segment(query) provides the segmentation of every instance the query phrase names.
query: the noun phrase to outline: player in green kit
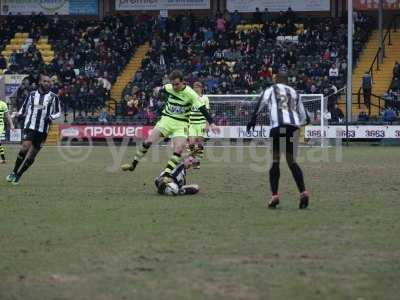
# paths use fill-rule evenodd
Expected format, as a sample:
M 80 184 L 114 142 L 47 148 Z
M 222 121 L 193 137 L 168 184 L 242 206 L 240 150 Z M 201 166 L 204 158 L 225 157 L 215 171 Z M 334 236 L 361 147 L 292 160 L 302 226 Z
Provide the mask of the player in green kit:
M 4 138 L 5 136 L 5 119 L 7 119 L 8 123 L 9 126 L 11 130 L 14 130 L 14 126 L 10 115 L 8 109 L 7 104 L 3 101 L 0 100 L 0 164 L 4 164 L 5 162 L 5 151 L 4 147 L 1 142 Z
M 200 161 L 204 156 L 204 139 L 206 135 L 207 124 L 207 120 L 199 110 L 195 107 L 193 107 L 190 115 L 189 130 L 189 148 L 192 156 L 197 158 L 196 162 L 194 165 L 194 169 L 200 169 Z M 207 96 L 203 95 L 203 86 L 201 82 L 196 82 L 193 84 L 193 88 L 199 96 L 202 102 L 208 110 L 210 109 L 209 100 Z
M 195 91 L 184 82 L 183 74 L 178 70 L 171 72 L 170 79 L 171 83 L 163 86 L 157 93 L 164 93 L 167 99 L 165 107 L 162 112 L 162 116 L 152 131 L 150 135 L 137 150 L 136 155 L 131 163 L 120 166 L 123 171 L 134 171 L 138 163 L 145 155 L 153 144 L 159 142 L 160 140 L 168 137 L 172 139 L 174 152 L 167 164 L 164 171 L 166 176 L 170 174 L 182 160 L 182 154 L 186 145 L 188 136 L 189 118 L 192 107 L 196 107 L 206 119 L 208 121 L 210 129 L 214 132 L 218 130 L 206 108 Z

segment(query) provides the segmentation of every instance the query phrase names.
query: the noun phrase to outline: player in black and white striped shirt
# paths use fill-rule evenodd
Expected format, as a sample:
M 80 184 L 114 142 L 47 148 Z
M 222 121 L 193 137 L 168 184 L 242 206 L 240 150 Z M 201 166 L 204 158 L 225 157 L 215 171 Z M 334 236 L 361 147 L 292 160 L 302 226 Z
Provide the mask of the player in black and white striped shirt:
M 174 169 L 172 173 L 168 174 L 164 171 L 157 177 L 155 179 L 155 183 L 157 190 L 159 194 L 170 195 L 191 195 L 195 194 L 199 192 L 199 186 L 196 184 L 187 184 L 186 180 L 187 170 L 194 166 L 196 164 L 196 160 L 193 156 L 189 156 Z M 168 185 L 173 184 L 172 187 Z
M 12 173 L 7 176 L 7 181 L 17 184 L 22 175 L 33 163 L 44 142 L 46 141 L 47 135 L 51 121 L 60 117 L 60 103 L 57 95 L 50 91 L 52 84 L 50 77 L 46 75 L 41 75 L 40 78 L 38 90 L 32 92 L 28 95 L 21 108 L 18 115 L 24 117 L 23 136 L 23 141 Z
M 270 132 L 270 136 L 273 140 L 273 161 L 269 172 L 272 197 L 268 204 L 268 208 L 275 208 L 279 203 L 279 197 L 278 190 L 280 174 L 280 170 L 279 163 L 282 144 L 285 149 L 287 162 L 298 188 L 300 195 L 299 209 L 303 209 L 308 206 L 309 196 L 305 188 L 304 180 L 302 171 L 296 160 L 299 136 L 299 128 L 309 122 L 309 118 L 297 93 L 294 89 L 287 85 L 287 73 L 280 73 L 276 75 L 275 83 L 269 88 L 264 91 L 257 104 L 257 106 L 247 127 L 247 131 L 254 130 L 258 113 L 266 106 L 268 108 L 270 124 L 272 128 Z

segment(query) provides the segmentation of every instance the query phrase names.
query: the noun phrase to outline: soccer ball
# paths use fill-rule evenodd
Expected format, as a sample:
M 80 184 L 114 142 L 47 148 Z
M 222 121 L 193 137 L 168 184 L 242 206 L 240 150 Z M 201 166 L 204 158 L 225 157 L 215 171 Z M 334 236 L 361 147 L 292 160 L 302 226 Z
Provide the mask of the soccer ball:
M 168 183 L 165 189 L 164 193 L 167 195 L 171 196 L 175 196 L 179 194 L 179 189 L 178 185 L 174 182 L 169 182 L 171 183 Z

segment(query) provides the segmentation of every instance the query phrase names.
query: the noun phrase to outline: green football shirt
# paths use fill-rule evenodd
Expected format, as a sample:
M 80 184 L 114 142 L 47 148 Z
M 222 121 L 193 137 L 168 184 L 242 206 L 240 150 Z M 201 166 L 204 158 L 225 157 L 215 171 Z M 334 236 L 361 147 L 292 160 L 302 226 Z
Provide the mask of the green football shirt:
M 206 119 L 203 115 L 198 109 L 197 107 L 193 107 L 190 114 L 190 124 L 204 124 L 206 123 Z M 206 96 L 204 94 L 201 98 L 200 96 L 200 100 L 202 103 L 202 105 L 205 105 L 207 109 L 210 109 L 209 100 L 210 99 Z
M 167 96 L 167 102 L 162 114 L 166 116 L 170 117 L 179 121 L 189 122 L 189 119 L 192 108 L 198 108 L 204 105 L 200 99 L 198 95 L 191 87 L 187 86 L 181 91 L 177 92 L 173 89 L 172 84 L 166 84 L 163 89 Z
M 5 115 L 8 111 L 8 107 L 6 103 L 5 102 L 0 100 L 0 131 L 1 133 L 4 129 L 5 119 Z

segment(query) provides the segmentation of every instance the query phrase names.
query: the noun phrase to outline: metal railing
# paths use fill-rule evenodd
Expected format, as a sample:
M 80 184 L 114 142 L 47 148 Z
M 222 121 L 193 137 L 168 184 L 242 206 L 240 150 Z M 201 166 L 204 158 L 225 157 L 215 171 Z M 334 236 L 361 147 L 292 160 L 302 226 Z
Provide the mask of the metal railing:
M 371 107 L 377 107 L 380 115 L 381 111 L 385 108 L 385 105 L 384 98 L 375 94 L 371 93 L 371 98 L 375 98 L 378 100 L 376 101 L 369 101 L 370 105 L 366 105 L 368 109 L 368 114 L 371 115 Z M 346 100 L 345 98 L 347 93 L 347 87 L 346 86 L 341 89 L 337 91 L 337 92 L 327 96 L 324 97 L 329 98 L 333 96 L 334 96 L 338 99 L 336 103 L 346 105 Z M 357 98 L 358 103 L 361 103 L 361 96 L 364 95 L 361 90 L 357 93 L 352 93 L 352 96 Z M 362 103 L 365 103 L 364 99 Z M 378 104 L 375 103 L 377 102 Z
M 384 98 L 375 94 L 371 93 L 369 103 L 365 103 L 365 100 L 363 100 L 363 104 L 368 107 L 368 114 L 371 115 L 371 107 L 377 107 L 378 109 L 379 115 L 384 107 Z M 361 104 L 360 106 L 361 100 L 361 96 L 364 96 L 364 94 L 360 89 L 358 93 L 353 93 L 353 96 L 357 96 L 358 100 L 359 108 L 361 108 Z M 378 100 L 378 104 L 374 103 L 373 104 L 372 98 L 376 98 Z
M 370 67 L 368 71 L 371 77 L 371 80 L 374 81 L 374 70 L 379 72 L 380 68 L 380 62 L 379 57 L 381 56 L 385 59 L 385 42 L 388 41 L 388 46 L 392 45 L 391 31 L 397 32 L 398 22 L 400 18 L 400 14 L 393 17 L 385 34 L 382 41 L 383 47 L 379 46 Z M 371 94 L 371 96 L 378 98 L 378 106 L 370 101 L 368 107 L 369 115 L 371 111 L 371 105 L 379 107 L 379 112 L 381 109 L 381 101 L 383 101 L 383 97 L 377 95 Z M 358 98 L 358 105 L 361 109 L 361 103 L 362 85 L 356 94 Z M 367 105 L 365 102 L 362 104 Z

